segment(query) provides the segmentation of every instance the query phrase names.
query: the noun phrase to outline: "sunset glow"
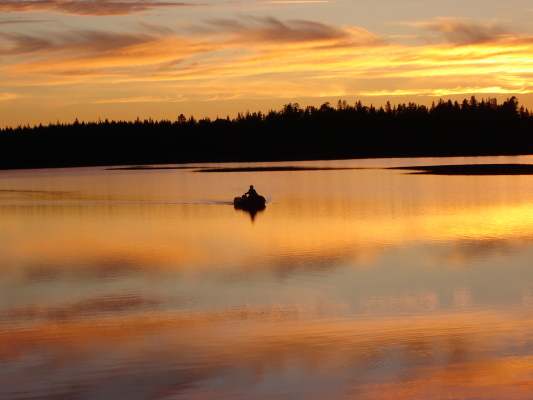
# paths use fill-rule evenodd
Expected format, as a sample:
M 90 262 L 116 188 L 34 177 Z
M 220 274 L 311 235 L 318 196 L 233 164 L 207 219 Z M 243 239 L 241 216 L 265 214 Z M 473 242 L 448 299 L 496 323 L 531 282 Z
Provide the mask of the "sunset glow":
M 278 109 L 288 102 L 317 106 L 327 101 L 334 103 L 339 100 L 371 102 L 379 106 L 389 100 L 393 103 L 411 101 L 427 105 L 441 97 L 461 100 L 472 95 L 504 99 L 515 94 L 523 106 L 533 108 L 532 80 L 533 28 L 529 20 L 532 14 L 519 2 L 501 4 L 494 2 L 466 6 L 457 0 L 446 4 L 447 9 L 429 4 L 416 8 L 385 0 L 371 4 L 334 1 L 240 1 L 186 2 L 100 1 L 56 1 L 0 0 L 0 59 L 2 126 L 10 126 L 79 120 L 154 118 L 174 120 L 180 113 L 197 117 L 235 116 L 237 112 Z

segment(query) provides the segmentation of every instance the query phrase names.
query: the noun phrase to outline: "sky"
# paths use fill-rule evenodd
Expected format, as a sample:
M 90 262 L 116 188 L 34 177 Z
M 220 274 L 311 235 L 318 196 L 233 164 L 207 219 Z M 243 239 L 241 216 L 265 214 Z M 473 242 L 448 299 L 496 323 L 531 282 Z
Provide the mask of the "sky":
M 278 110 L 288 103 L 298 103 L 301 107 L 345 100 L 352 104 L 361 99 L 364 105 L 411 102 L 428 105 L 437 100 L 495 97 L 501 102 L 514 95 L 524 107 L 533 108 L 533 1 L 457 0 L 438 1 L 398 0 L 193 0 L 180 2 L 167 0 L 0 0 L 0 127 L 80 121 L 154 119 L 174 120 L 181 114 L 198 118 L 236 117 L 238 112 Z

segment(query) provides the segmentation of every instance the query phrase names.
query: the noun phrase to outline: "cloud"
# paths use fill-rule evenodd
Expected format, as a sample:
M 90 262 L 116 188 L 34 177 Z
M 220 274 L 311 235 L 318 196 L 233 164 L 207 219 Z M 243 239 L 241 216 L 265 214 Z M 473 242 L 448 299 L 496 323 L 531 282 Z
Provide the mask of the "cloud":
M 331 3 L 334 1 L 332 0 L 265 0 L 263 1 L 260 0 L 256 1 L 229 1 L 228 4 L 306 4 L 327 3 Z
M 14 56 L 23 54 L 37 57 L 57 53 L 57 57 L 51 61 L 57 65 L 62 60 L 76 58 L 136 58 L 140 63 L 147 56 L 158 58 L 160 71 L 175 67 L 184 68 L 183 58 L 198 55 L 208 56 L 229 49 L 236 49 L 244 54 L 256 54 L 255 59 L 270 60 L 294 51 L 296 46 L 307 45 L 319 49 L 338 47 L 379 46 L 385 44 L 381 38 L 361 28 L 337 28 L 314 21 L 300 20 L 283 21 L 273 18 L 242 17 L 238 19 L 214 19 L 207 21 L 202 25 L 188 26 L 183 34 L 167 27 L 151 24 L 141 21 L 138 25 L 143 29 L 135 32 L 111 32 L 91 30 L 69 30 L 57 32 L 0 33 L 0 37 L 6 44 L 0 47 L 0 55 Z M 224 59 L 217 62 L 223 63 Z
M 229 34 L 234 36 L 233 41 L 240 43 L 283 43 L 330 42 L 336 45 L 342 44 L 347 46 L 380 45 L 384 44 L 384 40 L 362 28 L 340 28 L 314 21 L 306 20 L 289 20 L 283 21 L 273 17 L 262 17 L 244 16 L 237 19 L 212 19 L 205 21 L 205 25 L 190 27 L 191 32 L 203 34 Z
M 1 19 L 0 20 L 0 25 L 14 24 L 27 23 L 32 23 L 49 22 L 46 20 L 37 20 L 17 19 L 9 19 L 3 18 Z
M 261 42 L 265 41 L 276 42 L 295 42 L 344 38 L 348 35 L 340 29 L 329 26 L 318 22 L 301 20 L 282 21 L 273 17 L 253 17 L 249 16 L 241 19 L 233 19 L 229 20 L 219 19 L 213 19 L 208 22 L 211 26 L 220 31 L 230 32 L 238 34 L 240 39 L 244 39 L 249 42 Z
M 16 55 L 32 53 L 41 54 L 48 54 L 52 52 L 66 53 L 71 51 L 80 52 L 96 52 L 104 54 L 126 48 L 130 48 L 137 45 L 145 43 L 149 43 L 157 40 L 157 36 L 140 33 L 124 33 L 84 30 L 72 31 L 43 34 L 17 33 L 0 33 L 0 38 L 11 43 L 8 46 L 0 47 L 0 55 Z
M 439 18 L 432 21 L 412 23 L 410 25 L 436 32 L 442 35 L 446 42 L 458 45 L 464 45 L 479 44 L 501 39 L 502 37 L 511 36 L 515 36 L 506 25 L 499 23 L 480 23 L 464 19 L 452 18 Z
M 12 93 L 1 93 L 0 91 L 0 101 L 5 101 L 14 99 L 22 97 L 21 95 Z
M 266 0 L 264 1 L 257 1 L 257 3 L 262 4 L 299 4 L 318 3 L 330 3 L 333 1 L 329 0 Z
M 525 35 L 514 35 L 499 25 L 466 23 L 455 20 L 438 20 L 431 23 L 422 22 L 416 27 L 432 30 L 438 34 L 457 34 L 459 38 L 439 43 L 412 44 L 409 40 L 385 39 L 360 27 L 331 25 L 311 20 L 248 16 L 241 16 L 233 19 L 211 18 L 195 24 L 165 26 L 141 21 L 129 31 L 81 30 L 0 32 L 1 75 L 7 77 L 4 91 L 26 95 L 46 86 L 46 97 L 62 92 L 61 85 L 79 84 L 82 89 L 70 94 L 71 102 L 100 104 L 139 103 L 154 104 L 161 103 L 235 99 L 290 99 L 306 97 L 326 97 L 335 99 L 352 96 L 442 96 L 465 93 L 529 93 L 533 91 L 531 83 L 533 38 Z
M 31 53 L 51 47 L 51 43 L 47 40 L 34 35 L 22 34 L 13 34 L 0 32 L 0 38 L 10 43 L 8 45 L 0 47 L 0 55 L 6 56 L 7 55 L 15 55 L 27 53 Z
M 215 3 L 203 3 L 162 1 L 130 0 L 0 0 L 0 11 L 5 13 L 26 12 L 53 12 L 67 14 L 94 16 L 110 16 L 125 15 L 153 10 L 158 8 L 179 7 L 215 6 Z M 264 1 L 230 1 L 226 3 L 217 3 L 220 4 L 298 4 L 321 3 L 327 3 L 332 2 L 329 0 L 268 0 Z
M 0 11 L 5 13 L 24 12 L 40 12 L 49 11 L 67 14 L 98 16 L 125 15 L 165 7 L 182 7 L 205 6 L 211 4 L 205 3 L 167 2 L 161 2 L 126 0 L 124 1 L 118 0 L 114 1 L 108 0 L 0 0 Z
M 394 96 L 420 96 L 443 97 L 454 95 L 471 94 L 504 94 L 531 93 L 533 92 L 533 88 L 526 89 L 524 88 L 519 89 L 513 88 L 512 89 L 499 87 L 481 87 L 479 86 L 471 87 L 465 86 L 467 87 L 458 87 L 446 89 L 429 89 L 425 88 L 419 89 L 390 90 L 370 91 L 363 91 L 359 93 L 362 96 L 369 96 L 373 97 L 378 96 L 385 96 L 389 97 Z
M 117 103 L 150 103 L 173 102 L 177 102 L 184 101 L 183 96 L 179 95 L 172 96 L 168 95 L 166 96 L 157 96 L 145 95 L 147 96 L 128 97 L 109 99 L 100 100 L 95 102 L 96 104 Z

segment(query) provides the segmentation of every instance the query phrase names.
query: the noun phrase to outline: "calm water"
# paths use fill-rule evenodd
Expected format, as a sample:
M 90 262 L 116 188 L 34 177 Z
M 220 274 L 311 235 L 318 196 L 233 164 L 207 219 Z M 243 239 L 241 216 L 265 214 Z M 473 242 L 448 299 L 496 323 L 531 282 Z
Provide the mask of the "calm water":
M 351 170 L 200 173 L 201 164 L 173 170 L 109 170 L 102 168 L 14 171 L 0 171 L 0 399 L 523 399 L 531 399 L 533 387 L 533 176 L 445 176 L 415 175 L 382 167 L 455 163 L 533 163 L 533 156 L 478 158 L 365 160 L 215 165 L 210 166 L 274 166 L 365 167 Z M 267 208 L 253 216 L 232 206 L 232 198 L 245 192 L 251 183 L 267 198 Z

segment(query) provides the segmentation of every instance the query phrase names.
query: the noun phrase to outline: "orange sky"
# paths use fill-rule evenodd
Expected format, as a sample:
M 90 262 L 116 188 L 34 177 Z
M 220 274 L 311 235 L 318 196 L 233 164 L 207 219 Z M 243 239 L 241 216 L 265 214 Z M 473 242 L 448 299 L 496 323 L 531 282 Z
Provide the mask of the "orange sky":
M 383 105 L 388 99 L 393 103 L 412 101 L 428 105 L 440 98 L 496 97 L 501 101 L 515 94 L 522 105 L 533 109 L 533 26 L 531 20 L 533 7 L 521 1 L 500 2 L 490 1 L 411 2 L 375 1 L 264 1 L 160 2 L 92 0 L 57 1 L 0 0 L 0 127 L 79 120 L 154 118 L 174 120 L 181 113 L 197 117 L 236 116 L 237 112 L 279 109 L 288 102 L 299 102 L 302 107 L 345 99 L 350 103 L 361 100 L 366 104 Z

